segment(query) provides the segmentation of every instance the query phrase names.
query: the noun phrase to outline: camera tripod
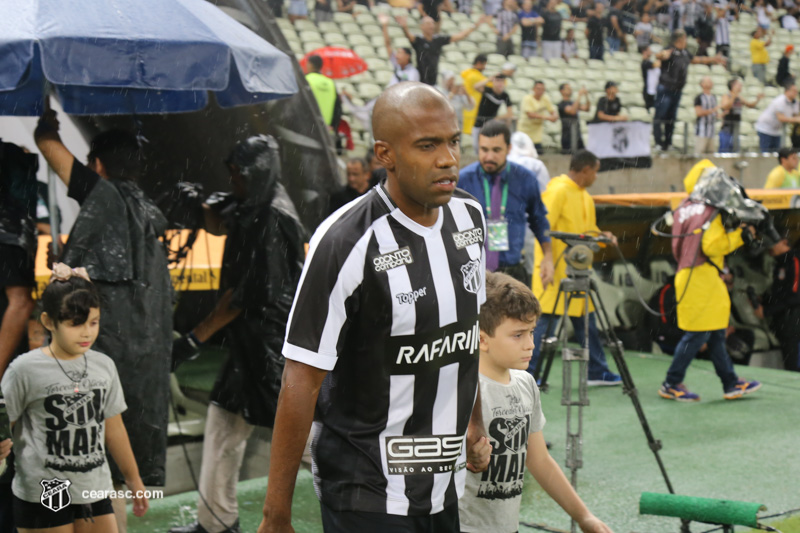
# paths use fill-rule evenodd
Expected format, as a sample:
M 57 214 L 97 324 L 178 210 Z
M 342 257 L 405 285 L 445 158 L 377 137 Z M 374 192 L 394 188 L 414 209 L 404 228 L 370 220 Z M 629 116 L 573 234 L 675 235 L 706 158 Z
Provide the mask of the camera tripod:
M 562 296 L 565 304 L 556 336 L 551 336 L 555 321 L 550 322 L 543 342 L 535 375 L 541 375 L 540 388 L 545 393 L 548 388 L 547 382 L 559 340 L 563 342 L 561 353 L 563 362 L 562 375 L 563 386 L 561 404 L 567 407 L 566 466 L 571 470 L 571 485 L 577 489 L 577 472 L 583 466 L 582 449 L 583 407 L 589 405 L 587 393 L 587 381 L 589 357 L 589 322 L 590 302 L 595 308 L 598 329 L 604 337 L 621 376 L 623 393 L 630 397 L 649 445 L 654 454 L 670 495 L 675 493 L 659 453 L 662 443 L 654 438 L 638 397 L 638 393 L 623 355 L 624 349 L 622 342 L 615 335 L 595 282 L 591 277 L 594 251 L 599 250 L 599 243 L 611 243 L 605 238 L 551 231 L 550 235 L 567 243 L 568 247 L 563 256 L 567 264 L 567 277 L 561 280 L 553 311 L 554 315 Z M 580 348 L 571 348 L 566 345 L 566 327 L 570 303 L 575 299 L 584 301 L 584 340 Z M 573 363 L 577 363 L 578 381 L 577 399 L 573 398 Z M 577 429 L 573 430 L 572 407 L 577 407 Z M 572 521 L 572 532 L 577 531 L 576 524 Z

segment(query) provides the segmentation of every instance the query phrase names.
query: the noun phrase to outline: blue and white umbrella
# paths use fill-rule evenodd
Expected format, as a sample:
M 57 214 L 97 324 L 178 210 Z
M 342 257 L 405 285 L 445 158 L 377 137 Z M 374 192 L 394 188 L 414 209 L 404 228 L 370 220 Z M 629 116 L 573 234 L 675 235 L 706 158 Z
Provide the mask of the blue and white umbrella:
M 79 115 L 167 113 L 196 111 L 205 107 L 212 92 L 221 107 L 230 107 L 258 103 L 295 94 L 298 90 L 291 58 L 205 0 L 0 0 L 0 94 L 0 115 L 41 116 L 47 93 L 55 94 L 66 113 Z

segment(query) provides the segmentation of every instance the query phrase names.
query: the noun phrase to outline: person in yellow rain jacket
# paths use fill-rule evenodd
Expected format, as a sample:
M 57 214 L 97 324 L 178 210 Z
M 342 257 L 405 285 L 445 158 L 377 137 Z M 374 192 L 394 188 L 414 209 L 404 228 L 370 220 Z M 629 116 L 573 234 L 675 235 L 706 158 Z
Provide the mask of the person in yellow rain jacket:
M 720 275 L 724 266 L 724 257 L 743 245 L 742 228 L 730 230 L 725 227 L 719 210 L 703 202 L 703 198 L 691 194 L 698 181 L 711 172 L 718 172 L 710 161 L 704 159 L 690 171 L 683 182 L 691 196 L 683 201 L 673 213 L 672 246 L 674 255 L 678 264 L 675 285 L 677 305 L 678 327 L 685 332 L 678 344 L 664 382 L 658 392 L 662 398 L 686 402 L 700 401 L 699 395 L 690 391 L 683 383 L 687 369 L 704 344 L 707 348 L 717 374 L 722 382 L 724 399 L 735 399 L 761 388 L 760 382 L 738 379 L 725 346 L 726 330 L 729 324 L 731 303 L 727 288 Z
M 461 76 L 464 82 L 464 87 L 467 93 L 476 104 L 470 109 L 464 108 L 462 112 L 463 116 L 463 123 L 462 132 L 467 135 L 471 134 L 474 123 L 477 116 L 479 103 L 482 97 L 482 91 L 475 88 L 475 85 L 488 79 L 483 73 L 488 61 L 488 56 L 485 54 L 478 54 L 475 58 L 472 67 L 461 72 Z
M 568 173 L 551 179 L 541 198 L 548 212 L 547 217 L 552 231 L 603 234 L 616 242 L 616 238 L 609 232 L 602 232 L 597 228 L 594 201 L 586 190 L 596 180 L 600 162 L 592 152 L 581 150 L 572 157 Z M 562 257 L 567 245 L 558 239 L 552 239 L 553 259 L 557 257 L 553 282 L 544 287 L 539 272 L 543 253 L 536 249 L 533 279 L 533 293 L 540 301 L 543 313 L 537 323 L 534 334 L 534 351 L 528 370 L 534 375 L 539 360 L 541 344 L 545 334 L 552 328 L 564 312 L 564 298 L 559 299 L 559 308 L 555 307 L 560 281 L 566 277 L 566 264 Z M 588 366 L 588 385 L 621 385 L 621 377 L 609 370 L 597 327 L 593 307 L 589 309 L 589 343 L 590 358 Z M 575 300 L 570 305 L 569 314 L 579 341 L 583 345 L 584 319 L 584 301 Z

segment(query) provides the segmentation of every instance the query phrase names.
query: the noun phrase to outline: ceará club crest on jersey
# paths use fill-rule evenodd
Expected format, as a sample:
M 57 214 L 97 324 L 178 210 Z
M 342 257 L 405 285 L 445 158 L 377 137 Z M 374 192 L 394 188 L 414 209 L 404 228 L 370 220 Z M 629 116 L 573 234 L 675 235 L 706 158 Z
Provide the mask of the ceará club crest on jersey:
M 463 277 L 463 286 L 469 293 L 477 294 L 482 285 L 482 278 L 480 264 L 479 260 L 475 259 L 461 266 L 461 270 Z
M 68 488 L 72 484 L 70 480 L 62 480 L 54 478 L 49 480 L 41 480 L 40 483 L 43 489 L 40 501 L 44 507 L 54 512 L 58 512 L 71 504 L 71 496 Z

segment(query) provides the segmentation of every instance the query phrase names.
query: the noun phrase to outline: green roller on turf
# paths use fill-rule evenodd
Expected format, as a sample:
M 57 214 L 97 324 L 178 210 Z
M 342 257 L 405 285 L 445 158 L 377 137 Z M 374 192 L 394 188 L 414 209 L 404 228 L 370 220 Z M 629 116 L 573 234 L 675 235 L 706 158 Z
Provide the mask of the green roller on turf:
M 757 512 L 767 509 L 763 504 L 755 503 L 664 494 L 646 492 L 641 495 L 639 508 L 640 514 L 677 517 L 677 518 L 723 525 L 739 525 L 757 528 Z

